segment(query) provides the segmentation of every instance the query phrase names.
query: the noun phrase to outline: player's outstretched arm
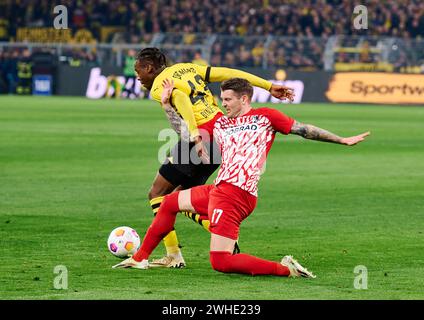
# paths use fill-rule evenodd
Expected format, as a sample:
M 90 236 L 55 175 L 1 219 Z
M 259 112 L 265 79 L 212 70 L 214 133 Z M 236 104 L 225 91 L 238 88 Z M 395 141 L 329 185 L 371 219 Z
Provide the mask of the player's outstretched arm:
M 235 69 L 223 67 L 211 67 L 209 75 L 207 81 L 212 82 L 219 82 L 231 79 L 232 78 L 242 78 L 247 80 L 253 85 L 264 89 L 268 91 L 275 97 L 282 100 L 287 99 L 292 103 L 294 99 L 294 89 L 281 85 L 274 84 L 260 77 L 254 75 L 250 73 Z
M 356 136 L 348 137 L 344 138 L 330 132 L 326 130 L 309 124 L 305 124 L 295 121 L 291 129 L 290 133 L 302 136 L 303 138 L 308 139 L 326 142 L 341 144 L 351 146 L 355 145 L 360 142 L 364 141 L 366 136 L 370 135 L 370 132 L 366 132 Z

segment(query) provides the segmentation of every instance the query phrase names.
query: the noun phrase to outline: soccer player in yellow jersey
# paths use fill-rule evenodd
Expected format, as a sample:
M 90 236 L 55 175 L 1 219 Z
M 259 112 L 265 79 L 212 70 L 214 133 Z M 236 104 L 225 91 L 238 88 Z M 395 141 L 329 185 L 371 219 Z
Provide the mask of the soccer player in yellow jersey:
M 153 183 L 148 195 L 153 212 L 156 216 L 164 196 L 174 191 L 185 189 L 205 184 L 207 180 L 219 166 L 213 142 L 212 134 L 215 121 L 223 115 L 208 86 L 208 82 L 219 82 L 237 77 L 247 79 L 252 85 L 268 90 L 275 98 L 293 100 L 294 94 L 292 89 L 281 85 L 277 85 L 254 75 L 239 70 L 221 67 L 202 66 L 190 63 L 177 63 L 167 68 L 165 55 L 158 48 L 145 48 L 138 53 L 135 69 L 139 80 L 144 87 L 149 90 L 153 99 L 164 105 L 171 105 L 172 109 L 168 107 L 163 107 L 173 128 L 180 134 L 184 124 L 188 130 L 189 142 L 185 142 L 182 138 L 173 149 L 169 158 L 160 168 Z M 180 268 L 186 266 L 182 255 L 175 230 L 172 230 L 164 239 L 167 254 L 164 258 L 152 261 L 151 266 L 156 266 Z M 169 101 L 161 101 L 163 89 L 163 82 L 167 79 L 171 80 L 175 83 Z M 188 213 L 186 215 L 196 221 L 208 230 L 209 220 L 199 220 L 199 215 Z M 194 147 L 197 159 L 187 156 Z

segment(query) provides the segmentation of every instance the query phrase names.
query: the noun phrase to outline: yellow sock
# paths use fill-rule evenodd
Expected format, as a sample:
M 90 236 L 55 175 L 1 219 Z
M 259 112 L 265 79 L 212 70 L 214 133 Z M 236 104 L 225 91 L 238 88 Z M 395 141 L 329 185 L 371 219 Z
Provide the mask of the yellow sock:
M 185 216 L 200 224 L 205 230 L 209 232 L 209 228 L 210 222 L 209 220 L 200 220 L 200 214 L 189 212 L 182 212 Z
M 173 254 L 179 253 L 181 251 L 179 247 L 179 244 L 176 232 L 177 231 L 173 230 L 167 234 L 163 239 L 166 250 L 168 255 Z
M 179 243 L 176 232 L 177 231 L 173 230 L 167 234 L 163 239 L 166 250 L 168 255 L 180 253 Z M 159 210 L 160 205 L 164 198 L 162 195 L 161 197 L 157 197 L 150 200 L 150 204 L 153 212 L 155 216 Z

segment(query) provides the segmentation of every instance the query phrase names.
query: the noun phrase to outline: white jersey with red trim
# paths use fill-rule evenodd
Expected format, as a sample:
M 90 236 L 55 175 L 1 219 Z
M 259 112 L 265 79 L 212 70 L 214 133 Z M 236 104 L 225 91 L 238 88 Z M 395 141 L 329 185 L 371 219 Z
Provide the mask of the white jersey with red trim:
M 217 185 L 223 181 L 235 185 L 257 197 L 257 185 L 268 153 L 275 138 L 276 131 L 284 134 L 288 134 L 293 124 L 294 120 L 277 110 L 268 108 L 259 108 L 257 109 L 252 109 L 245 115 L 234 118 L 230 118 L 223 116 L 216 121 L 214 128 L 214 136 L 220 147 L 222 159 L 221 167 L 213 184 Z

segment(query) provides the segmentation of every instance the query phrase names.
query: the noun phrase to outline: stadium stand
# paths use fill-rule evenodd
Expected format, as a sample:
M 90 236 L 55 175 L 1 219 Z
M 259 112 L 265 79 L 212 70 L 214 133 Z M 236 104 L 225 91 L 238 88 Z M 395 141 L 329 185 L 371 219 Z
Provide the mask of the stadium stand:
M 65 5 L 71 15 L 69 23 L 72 29 L 85 28 L 93 31 L 97 39 L 99 26 L 123 26 L 132 35 L 139 36 L 160 32 L 213 33 L 245 36 L 249 35 L 304 36 L 328 37 L 334 34 L 348 34 L 357 35 L 364 31 L 354 29 L 346 17 L 351 16 L 355 3 L 347 0 L 294 1 L 266 0 L 229 1 L 209 0 L 200 1 L 192 0 L 179 1 L 173 0 L 105 1 L 101 0 L 81 1 L 23 0 L 0 2 L 1 20 L 14 21 L 8 25 L 6 35 L 13 36 L 19 27 L 48 27 L 54 17 L 52 8 L 59 4 Z M 424 35 L 424 2 L 417 0 L 392 0 L 384 1 L 372 0 L 367 2 L 374 35 L 412 38 Z
M 354 2 L 346 0 L 288 1 L 266 0 L 229 1 L 209 0 L 200 1 L 152 0 L 109 1 L 101 0 L 78 1 L 72 0 L 59 1 L 47 0 L 22 0 L 18 1 L 0 1 L 0 82 L 2 90 L 8 92 L 13 85 L 4 85 L 15 82 L 16 66 L 24 57 L 27 48 L 31 55 L 40 52 L 51 54 L 56 63 L 77 66 L 105 64 L 123 66 L 129 50 L 150 46 L 160 47 L 168 56 L 171 63 L 194 60 L 197 55 L 209 64 L 236 67 L 280 68 L 305 71 L 324 70 L 345 71 L 352 68 L 351 63 L 356 63 L 356 69 L 366 68 L 375 70 L 424 73 L 424 2 L 419 0 L 394 0 L 382 1 L 372 0 L 367 2 L 370 29 L 356 30 L 352 25 L 352 15 Z M 56 30 L 51 27 L 55 16 L 53 8 L 59 4 L 67 7 L 69 26 L 68 30 Z

